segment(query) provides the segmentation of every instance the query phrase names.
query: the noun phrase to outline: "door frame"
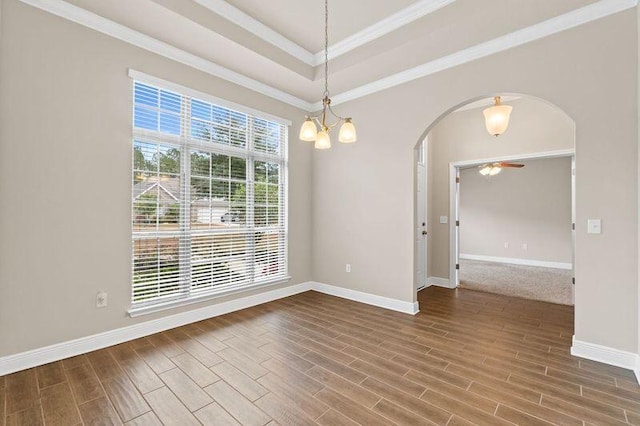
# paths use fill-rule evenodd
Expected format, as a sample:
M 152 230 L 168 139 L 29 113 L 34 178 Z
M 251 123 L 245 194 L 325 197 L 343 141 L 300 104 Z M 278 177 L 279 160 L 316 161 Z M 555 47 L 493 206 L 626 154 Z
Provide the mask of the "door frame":
M 572 192 L 571 197 L 572 209 L 572 223 L 575 224 L 575 182 L 576 178 L 575 171 L 575 149 L 560 150 L 496 157 L 474 160 L 468 160 L 449 163 L 449 200 L 450 206 L 449 211 L 450 233 L 449 240 L 450 254 L 449 259 L 450 264 L 449 283 L 449 288 L 457 288 L 459 284 L 459 275 L 456 267 L 459 263 L 459 242 L 458 238 L 459 198 L 459 185 L 456 181 L 461 168 L 466 167 L 478 166 L 483 164 L 496 162 L 519 161 L 539 159 L 568 157 L 572 158 Z M 575 238 L 573 237 L 572 251 L 573 275 L 575 278 Z M 575 294 L 574 290 L 571 294 Z M 574 235 L 575 231 L 571 234 Z
M 418 258 L 419 251 L 418 248 L 418 238 L 423 238 L 424 242 L 424 272 L 424 282 L 419 284 L 417 274 L 414 274 L 414 285 L 416 292 L 428 287 L 427 261 L 428 243 L 426 235 L 418 236 L 417 233 L 418 228 L 421 227 L 425 232 L 428 228 L 428 170 L 428 136 L 414 149 L 415 155 L 414 167 L 415 183 L 416 187 L 414 192 L 415 200 L 414 218 L 415 217 L 413 230 L 414 234 L 414 270 L 417 270 L 417 262 L 421 262 Z M 419 164 L 424 168 L 422 200 L 418 195 L 419 176 L 418 171 Z M 419 203 L 422 203 L 424 207 L 424 213 L 425 225 L 419 226 L 418 207 Z

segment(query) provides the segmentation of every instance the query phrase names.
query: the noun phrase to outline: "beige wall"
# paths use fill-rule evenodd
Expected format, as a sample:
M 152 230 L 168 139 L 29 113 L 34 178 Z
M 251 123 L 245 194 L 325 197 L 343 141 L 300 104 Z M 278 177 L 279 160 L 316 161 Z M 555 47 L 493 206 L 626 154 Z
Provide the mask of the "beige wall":
M 349 146 L 337 144 L 329 151 L 311 153 L 310 144 L 295 140 L 303 112 L 12 0 L 2 0 L 0 60 L 0 325 L 0 356 L 97 333 L 199 306 L 203 304 L 135 319 L 126 317 L 130 294 L 131 83 L 126 74 L 129 67 L 293 120 L 290 151 L 290 271 L 295 284 L 309 279 L 407 301 L 416 300 L 413 283 L 414 147 L 440 115 L 471 99 L 501 92 L 525 93 L 550 101 L 565 111 L 576 122 L 578 183 L 577 187 L 576 338 L 625 350 L 637 350 L 638 331 L 637 170 L 637 63 L 636 12 L 631 10 L 544 39 L 375 94 L 334 108 L 354 117 L 359 131 L 359 143 Z M 586 235 L 586 217 L 603 219 L 603 235 Z M 109 308 L 94 309 L 97 290 L 109 292 Z M 601 164 L 615 164 L 603 179 Z M 352 263 L 353 273 L 345 274 L 344 263 Z
M 513 106 L 512 116 L 508 130 L 497 139 L 486 131 L 481 108 L 452 113 L 440 121 L 430 132 L 428 137 L 431 150 L 429 174 L 431 185 L 431 201 L 428 207 L 431 247 L 427 263 L 429 276 L 448 279 L 450 274 L 449 263 L 450 254 L 449 241 L 450 235 L 449 224 L 439 224 L 439 216 L 449 216 L 449 163 L 454 162 L 487 159 L 552 151 L 574 149 L 575 127 L 573 120 L 558 108 L 543 101 L 531 98 L 521 98 L 507 103 Z
M 638 144 L 640 147 L 640 69 L 638 69 L 637 80 L 638 78 L 638 84 L 636 90 L 638 108 L 637 112 L 638 114 L 637 118 L 638 128 Z M 640 288 L 638 290 L 638 316 L 636 324 L 637 324 L 638 338 L 638 348 L 637 346 L 636 351 L 640 357 Z M 637 51 L 639 59 L 640 57 L 640 7 L 636 7 L 637 19 Z M 638 162 L 639 166 L 638 171 L 638 191 L 639 197 L 637 201 L 640 202 L 640 150 L 639 148 L 638 153 Z M 638 284 L 640 285 L 640 249 L 638 252 Z M 640 203 L 637 203 L 636 207 L 637 209 L 637 216 L 638 224 L 640 225 Z M 637 377 L 640 377 L 640 364 L 636 368 Z M 640 226 L 637 229 L 638 233 L 638 237 L 637 242 L 640 241 Z
M 310 280 L 310 185 L 311 147 L 295 141 L 302 111 L 152 54 L 13 0 L 5 0 L 3 4 L 0 68 L 0 245 L 0 356 L 64 341 L 203 306 L 199 304 L 132 319 L 126 313 L 130 305 L 131 273 L 131 218 L 130 213 L 132 109 L 131 81 L 126 70 L 131 68 L 226 99 L 292 120 L 290 155 L 289 266 L 293 284 Z M 95 309 L 95 296 L 100 289 L 108 292 L 109 307 Z
M 313 240 L 313 278 L 317 281 L 407 301 L 415 300 L 414 279 L 414 146 L 424 137 L 429 126 L 446 112 L 472 99 L 498 93 L 523 93 L 547 100 L 565 111 L 576 123 L 577 199 L 577 234 L 575 334 L 577 339 L 629 351 L 637 350 L 637 262 L 637 181 L 637 62 L 636 11 L 629 10 L 517 48 L 425 77 L 336 107 L 338 113 L 354 117 L 359 133 L 359 143 L 348 146 L 338 144 L 331 151 L 314 153 L 312 186 L 314 219 Z M 586 235 L 587 218 L 603 219 L 603 234 Z M 344 263 L 352 263 L 352 274 L 345 273 Z M 603 177 L 602 164 L 614 165 Z
M 491 177 L 481 176 L 476 166 L 462 170 L 460 174 L 460 200 L 459 204 L 460 226 L 460 253 L 463 254 L 544 261 L 571 264 L 572 260 L 571 209 L 571 157 L 533 160 L 521 162 L 526 166 L 520 169 L 504 168 L 500 174 Z M 525 250 L 523 244 L 528 245 Z

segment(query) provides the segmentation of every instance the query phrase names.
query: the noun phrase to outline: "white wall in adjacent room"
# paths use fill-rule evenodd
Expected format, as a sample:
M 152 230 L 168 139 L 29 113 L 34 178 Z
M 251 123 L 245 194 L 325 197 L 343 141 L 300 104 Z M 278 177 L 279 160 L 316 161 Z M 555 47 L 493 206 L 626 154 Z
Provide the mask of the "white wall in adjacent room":
M 523 168 L 504 168 L 500 174 L 493 176 L 481 176 L 476 166 L 462 170 L 460 174 L 460 253 L 466 255 L 512 258 L 562 263 L 571 263 L 572 249 L 571 224 L 571 157 L 531 160 L 519 163 L 526 164 Z

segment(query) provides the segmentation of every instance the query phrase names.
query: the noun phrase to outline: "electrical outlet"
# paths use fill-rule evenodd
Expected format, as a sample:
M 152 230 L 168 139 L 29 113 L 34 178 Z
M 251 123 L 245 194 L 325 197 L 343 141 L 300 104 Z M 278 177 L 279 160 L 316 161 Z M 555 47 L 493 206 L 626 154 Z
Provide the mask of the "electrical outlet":
M 508 242 L 504 242 L 504 248 L 507 249 L 509 248 L 509 244 Z
M 102 308 L 107 306 L 107 293 L 102 291 L 101 291 L 97 293 L 96 300 L 96 308 Z
M 345 269 L 347 273 L 350 273 L 351 271 L 351 266 L 350 264 L 346 264 L 346 268 Z
M 528 245 L 527 243 L 523 243 L 522 245 L 522 249 L 524 250 L 528 250 Z

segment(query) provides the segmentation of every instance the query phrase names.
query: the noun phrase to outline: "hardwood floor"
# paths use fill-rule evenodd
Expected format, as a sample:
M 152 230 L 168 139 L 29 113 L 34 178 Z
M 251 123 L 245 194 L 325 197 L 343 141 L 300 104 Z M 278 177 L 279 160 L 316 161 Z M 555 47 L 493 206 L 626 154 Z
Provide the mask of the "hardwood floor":
M 313 292 L 309 292 L 0 378 L 0 425 L 108 425 L 112 424 L 145 425 L 239 425 L 295 424 L 346 425 L 428 424 L 451 425 L 487 424 L 640 425 L 640 391 L 632 372 L 570 356 L 569 351 L 573 329 L 573 308 L 465 290 L 455 291 L 432 287 L 419 292 L 421 313 L 414 317 Z

